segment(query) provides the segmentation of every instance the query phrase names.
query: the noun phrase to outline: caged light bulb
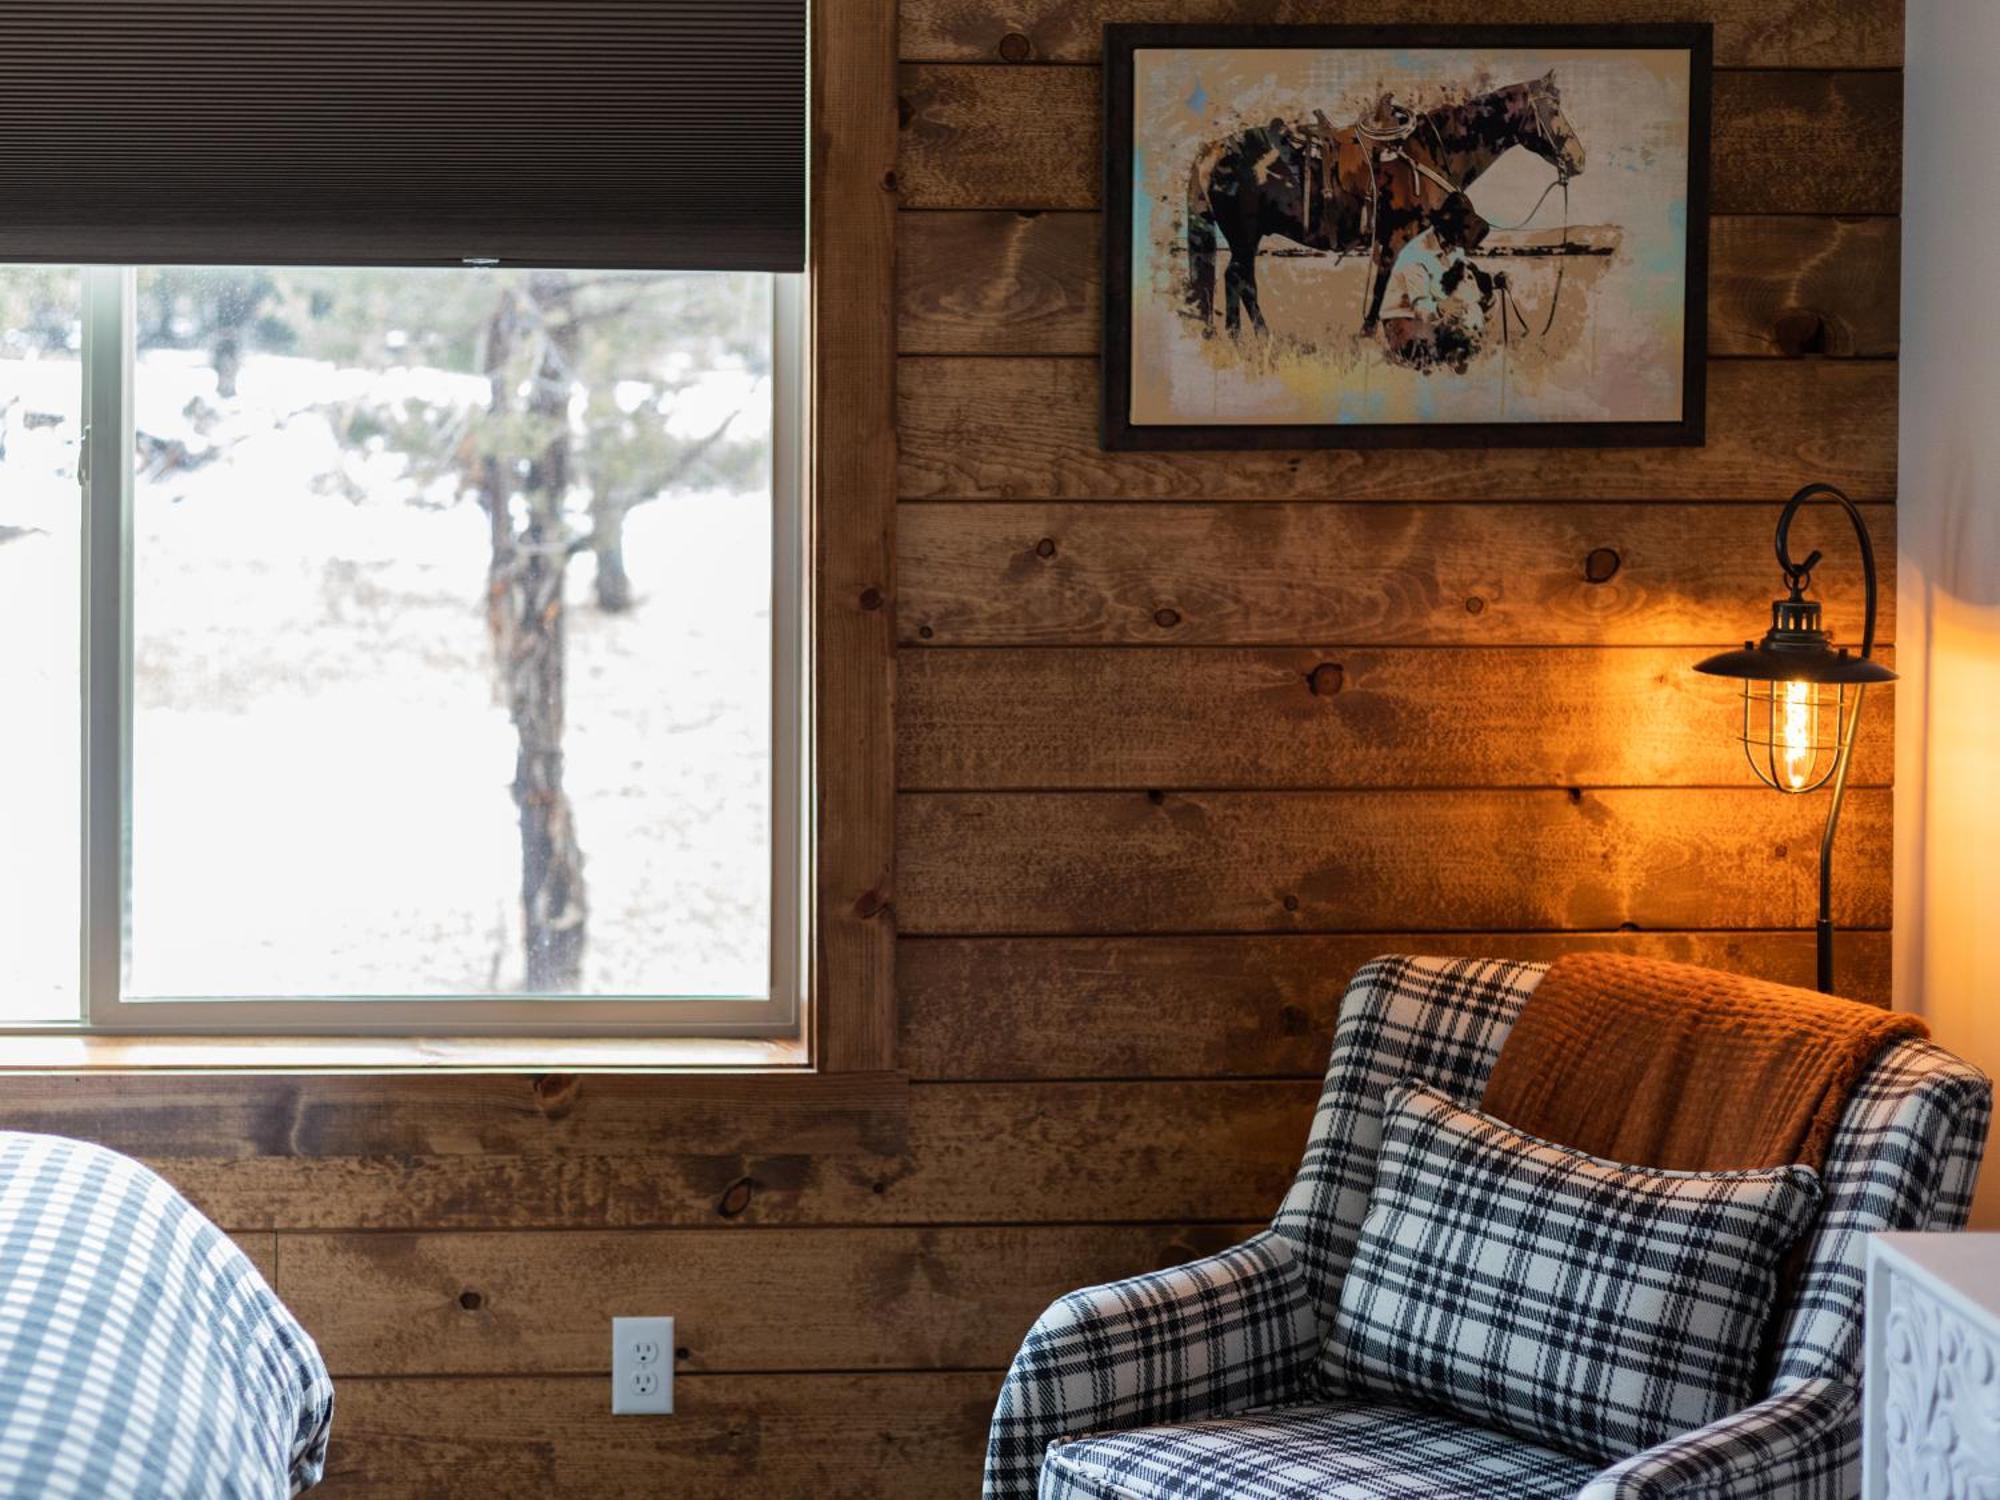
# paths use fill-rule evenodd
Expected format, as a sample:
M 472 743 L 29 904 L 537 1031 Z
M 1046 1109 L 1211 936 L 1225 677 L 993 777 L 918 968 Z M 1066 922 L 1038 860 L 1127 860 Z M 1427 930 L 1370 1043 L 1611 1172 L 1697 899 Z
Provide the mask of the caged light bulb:
M 1814 683 L 1793 680 L 1783 684 L 1782 714 L 1778 740 L 1782 776 L 1787 787 L 1795 791 L 1805 788 L 1810 782 L 1817 758 L 1819 698 Z

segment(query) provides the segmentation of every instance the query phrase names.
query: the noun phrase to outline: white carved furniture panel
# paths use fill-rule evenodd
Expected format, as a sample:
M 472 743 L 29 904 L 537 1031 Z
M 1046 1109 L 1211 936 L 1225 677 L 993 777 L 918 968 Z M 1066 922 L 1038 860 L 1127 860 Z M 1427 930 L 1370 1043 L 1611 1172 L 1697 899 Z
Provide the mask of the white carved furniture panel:
M 1870 1237 L 1868 1260 L 1863 1500 L 2000 1500 L 2000 1234 L 1895 1233 Z

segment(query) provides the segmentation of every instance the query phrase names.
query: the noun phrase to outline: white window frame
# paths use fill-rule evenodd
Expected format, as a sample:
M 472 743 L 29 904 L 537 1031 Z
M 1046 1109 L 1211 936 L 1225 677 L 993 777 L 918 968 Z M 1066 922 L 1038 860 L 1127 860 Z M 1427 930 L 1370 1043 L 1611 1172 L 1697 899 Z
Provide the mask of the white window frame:
M 804 276 L 774 275 L 772 474 L 773 595 L 771 992 L 765 997 L 676 996 L 252 997 L 127 1000 L 123 988 L 128 889 L 131 726 L 133 419 L 135 270 L 113 266 L 83 268 L 83 445 L 78 478 L 84 495 L 83 600 L 83 882 L 80 1025 L 89 1033 L 178 1035 L 665 1036 L 787 1037 L 800 1035 L 809 967 L 807 768 L 810 764 L 808 542 L 804 501 Z

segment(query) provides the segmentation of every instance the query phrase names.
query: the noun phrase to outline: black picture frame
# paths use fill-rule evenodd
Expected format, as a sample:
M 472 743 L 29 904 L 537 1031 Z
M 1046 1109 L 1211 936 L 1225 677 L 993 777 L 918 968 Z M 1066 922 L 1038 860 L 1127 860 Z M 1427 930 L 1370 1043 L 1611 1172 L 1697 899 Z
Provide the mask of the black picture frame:
M 1113 23 L 1103 29 L 1103 302 L 1101 444 L 1107 450 L 1220 450 L 1426 448 L 1684 447 L 1705 443 L 1708 250 L 1713 29 L 1709 23 L 1562 25 L 1202 25 Z M 1144 48 L 1240 48 L 1252 49 L 1509 48 L 1652 49 L 1689 53 L 1689 99 L 1685 300 L 1683 323 L 1682 415 L 1674 421 L 1272 424 L 1137 424 L 1131 421 L 1131 339 L 1132 193 L 1134 54 Z

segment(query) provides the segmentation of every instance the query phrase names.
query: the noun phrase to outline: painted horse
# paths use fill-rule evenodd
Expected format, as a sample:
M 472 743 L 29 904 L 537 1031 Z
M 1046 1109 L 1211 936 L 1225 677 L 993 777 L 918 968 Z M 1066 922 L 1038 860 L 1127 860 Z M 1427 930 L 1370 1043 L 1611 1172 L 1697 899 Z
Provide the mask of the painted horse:
M 1562 185 L 1584 170 L 1584 147 L 1562 112 L 1553 69 L 1544 76 L 1420 113 L 1406 111 L 1384 96 L 1372 117 L 1338 129 L 1318 110 L 1312 123 L 1276 120 L 1205 147 L 1192 166 L 1187 197 L 1188 308 L 1207 330 L 1213 323 L 1217 232 L 1231 251 L 1224 278 L 1227 330 L 1237 334 L 1244 313 L 1259 333 L 1267 330 L 1258 299 L 1255 259 L 1262 237 L 1278 234 L 1310 249 L 1371 255 L 1373 274 L 1361 329 L 1376 330 L 1389 277 L 1405 244 L 1434 228 L 1448 248 L 1475 249 L 1493 226 L 1475 212 L 1465 192 L 1498 158 L 1519 145 L 1552 164 Z

